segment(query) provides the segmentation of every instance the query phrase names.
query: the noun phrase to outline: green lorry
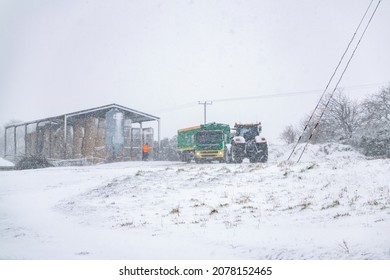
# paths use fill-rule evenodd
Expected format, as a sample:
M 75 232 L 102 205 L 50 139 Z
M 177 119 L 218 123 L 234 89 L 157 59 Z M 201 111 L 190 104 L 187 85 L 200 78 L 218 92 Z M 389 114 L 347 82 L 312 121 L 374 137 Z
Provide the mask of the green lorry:
M 179 154 L 181 161 L 190 162 L 193 160 L 197 163 L 201 162 L 217 160 L 221 162 L 228 162 L 228 151 L 230 151 L 230 126 L 226 124 L 214 123 L 209 123 L 207 124 L 191 127 L 178 130 L 178 145 L 177 150 Z

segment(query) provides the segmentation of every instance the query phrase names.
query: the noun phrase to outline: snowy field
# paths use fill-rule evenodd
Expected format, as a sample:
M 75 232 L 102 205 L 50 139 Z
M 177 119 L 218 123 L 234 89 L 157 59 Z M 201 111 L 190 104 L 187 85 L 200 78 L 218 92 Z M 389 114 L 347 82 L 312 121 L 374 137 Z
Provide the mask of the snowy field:
M 188 164 L 176 162 L 128 162 L 79 167 L 62 167 L 33 170 L 0 172 L 0 259 L 386 259 L 390 259 L 390 159 L 369 160 L 345 146 L 337 145 L 316 146 L 312 145 L 300 164 L 284 162 L 292 147 L 271 147 L 269 164 L 252 164 L 248 162 L 241 164 Z

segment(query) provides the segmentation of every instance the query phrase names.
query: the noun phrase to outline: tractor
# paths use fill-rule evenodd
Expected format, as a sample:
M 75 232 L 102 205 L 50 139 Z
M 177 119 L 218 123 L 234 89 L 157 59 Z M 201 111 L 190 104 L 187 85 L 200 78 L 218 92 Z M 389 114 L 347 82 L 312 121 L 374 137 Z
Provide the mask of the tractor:
M 259 123 L 249 124 L 238 124 L 236 123 L 232 129 L 233 131 L 231 141 L 231 151 L 230 153 L 231 161 L 235 163 L 241 163 L 244 158 L 248 158 L 251 163 L 262 162 L 267 162 L 268 158 L 268 147 L 266 139 L 261 135 L 262 127 L 260 121 Z

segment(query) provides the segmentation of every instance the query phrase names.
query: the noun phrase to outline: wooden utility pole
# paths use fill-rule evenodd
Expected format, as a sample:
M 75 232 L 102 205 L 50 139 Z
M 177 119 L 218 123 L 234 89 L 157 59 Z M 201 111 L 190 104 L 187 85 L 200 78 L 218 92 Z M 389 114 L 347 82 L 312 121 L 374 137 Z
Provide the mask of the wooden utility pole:
M 203 105 L 204 107 L 204 124 L 206 124 L 206 106 L 208 105 L 212 105 L 212 101 L 198 101 L 199 106 L 200 105 Z

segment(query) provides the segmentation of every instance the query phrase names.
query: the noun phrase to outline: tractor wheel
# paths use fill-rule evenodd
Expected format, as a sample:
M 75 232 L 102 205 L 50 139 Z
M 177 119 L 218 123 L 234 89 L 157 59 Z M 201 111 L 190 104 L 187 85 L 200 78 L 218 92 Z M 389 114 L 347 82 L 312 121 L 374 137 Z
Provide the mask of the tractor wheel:
M 260 151 L 257 155 L 257 161 L 263 163 L 267 162 L 268 160 L 268 148 L 267 144 L 266 144 L 262 146 Z
M 237 154 L 233 154 L 233 155 L 232 159 L 233 163 L 242 163 L 243 161 L 243 159 L 239 156 Z
M 232 153 L 231 151 L 232 157 L 232 162 L 235 163 L 242 163 L 243 161 L 243 157 L 242 159 L 241 154 L 239 150 L 234 146 L 232 148 Z

